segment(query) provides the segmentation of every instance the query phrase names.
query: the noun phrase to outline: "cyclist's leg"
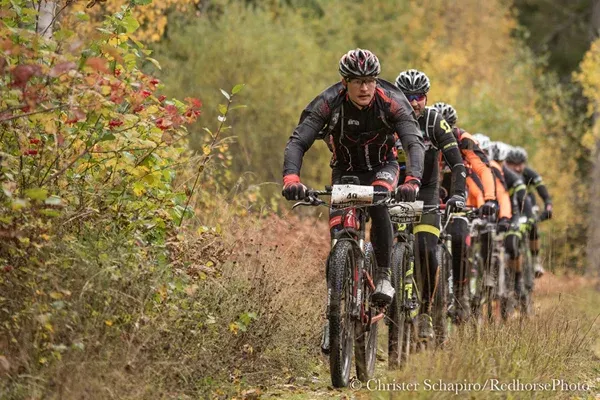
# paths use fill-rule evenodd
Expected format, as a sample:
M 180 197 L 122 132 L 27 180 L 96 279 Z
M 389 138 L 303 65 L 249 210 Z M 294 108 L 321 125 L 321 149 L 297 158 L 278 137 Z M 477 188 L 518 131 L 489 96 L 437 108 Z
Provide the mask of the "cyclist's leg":
M 517 295 L 519 297 L 523 294 L 522 275 L 521 276 L 522 266 L 522 257 L 520 253 L 519 246 L 522 239 L 522 233 L 517 229 L 511 229 L 505 235 L 504 243 L 506 252 L 508 256 L 508 268 L 515 272 L 515 277 L 514 288 Z
M 432 309 L 433 299 L 436 282 L 436 276 L 438 268 L 437 249 L 437 245 L 440 231 L 438 215 L 427 215 L 422 218 L 421 223 L 415 226 L 413 230 L 416 237 L 415 246 L 417 269 L 417 283 L 422 294 L 419 322 L 420 331 L 419 336 L 423 338 L 433 338 Z
M 373 300 L 377 302 L 386 303 L 390 303 L 395 293 L 390 281 L 390 273 L 391 253 L 393 241 L 393 230 L 387 206 L 369 207 L 369 213 L 372 219 L 370 234 L 371 240 L 377 263 L 376 280 L 376 289 L 373 295 Z M 361 184 L 369 184 L 373 185 L 375 191 L 394 191 L 398 182 L 399 170 L 398 162 L 391 162 L 381 167 L 372 173 L 368 182 L 364 182 L 361 177 Z
M 469 297 L 469 268 L 467 256 L 468 246 L 469 225 L 467 219 L 462 217 L 454 217 L 449 227 L 452 243 L 452 260 L 453 280 L 454 286 L 453 291 L 456 302 L 457 321 L 462 321 L 467 318 L 470 312 Z
M 537 278 L 541 277 L 545 272 L 539 258 L 540 247 L 538 230 L 537 223 L 534 223 L 531 228 L 529 236 L 532 260 L 535 276 Z

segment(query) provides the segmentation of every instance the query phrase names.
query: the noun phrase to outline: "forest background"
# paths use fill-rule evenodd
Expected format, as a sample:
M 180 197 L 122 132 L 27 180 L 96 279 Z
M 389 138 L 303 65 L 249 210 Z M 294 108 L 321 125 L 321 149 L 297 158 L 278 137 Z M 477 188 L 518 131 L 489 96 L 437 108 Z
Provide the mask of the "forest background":
M 374 0 L 353 2 L 338 0 L 178 0 L 50 1 L 0 0 L 0 151 L 1 161 L 0 268 L 0 392 L 11 398 L 73 398 L 82 393 L 117 392 L 132 397 L 152 396 L 158 388 L 168 396 L 215 392 L 227 382 L 237 388 L 275 374 L 306 373 L 313 363 L 319 320 L 314 303 L 323 301 L 319 295 L 302 296 L 307 284 L 321 285 L 321 275 L 302 275 L 308 262 L 322 263 L 323 254 L 308 254 L 302 247 L 282 252 L 279 243 L 261 241 L 267 231 L 290 237 L 297 233 L 283 228 L 292 218 L 280 197 L 283 148 L 304 106 L 322 90 L 338 80 L 337 61 L 349 48 L 369 48 L 382 62 L 382 78 L 392 81 L 402 69 L 416 68 L 426 72 L 433 83 L 428 102 L 445 101 L 456 106 L 461 127 L 528 149 L 531 165 L 542 175 L 554 200 L 554 219 L 542 225 L 545 263 L 550 270 L 597 275 L 600 231 L 593 222 L 600 214 L 595 200 L 600 196 L 599 132 L 596 115 L 600 98 L 600 1 L 533 0 L 449 1 Z M 317 142 L 305 159 L 301 177 L 307 185 L 318 187 L 329 182 L 329 150 Z M 311 245 L 323 247 L 322 227 L 312 221 Z M 300 327 L 292 323 L 300 318 L 307 322 Z

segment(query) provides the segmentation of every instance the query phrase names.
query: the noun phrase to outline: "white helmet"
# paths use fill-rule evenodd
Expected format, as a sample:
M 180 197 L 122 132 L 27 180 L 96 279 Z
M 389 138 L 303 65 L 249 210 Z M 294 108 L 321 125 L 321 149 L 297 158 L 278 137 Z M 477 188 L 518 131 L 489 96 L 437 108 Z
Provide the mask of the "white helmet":
M 508 154 L 511 149 L 511 146 L 505 143 L 501 142 L 491 142 L 490 147 L 490 154 L 492 158 L 496 161 L 500 161 L 501 162 L 505 160 Z
M 472 136 L 477 142 L 479 146 L 483 151 L 487 152 L 489 148 L 491 143 L 491 139 L 487 136 L 482 133 L 476 133 Z

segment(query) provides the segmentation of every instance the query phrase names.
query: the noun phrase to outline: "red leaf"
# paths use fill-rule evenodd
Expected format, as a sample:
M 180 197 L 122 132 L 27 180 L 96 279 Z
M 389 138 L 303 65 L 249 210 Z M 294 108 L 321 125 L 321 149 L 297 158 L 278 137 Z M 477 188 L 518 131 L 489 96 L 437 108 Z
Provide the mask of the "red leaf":
M 158 101 L 162 103 L 166 98 L 166 96 L 165 95 L 161 95 L 158 97 Z
M 91 57 L 86 61 L 86 65 L 99 72 L 107 73 L 108 71 L 107 62 L 105 59 L 97 57 Z
M 18 87 L 24 88 L 27 83 L 31 78 L 33 76 L 39 73 L 39 67 L 34 65 L 26 64 L 16 66 L 12 71 L 13 79 L 12 85 Z
M 172 105 L 167 105 L 165 108 L 166 113 L 170 116 L 172 117 L 178 115 L 178 110 L 176 106 Z
M 40 143 L 40 139 L 36 138 L 31 138 L 29 141 L 30 144 L 38 144 Z
M 201 108 L 202 104 L 202 103 L 199 99 L 195 98 L 188 97 L 184 99 L 188 102 L 188 104 L 189 106 L 194 109 L 198 109 Z
M 155 121 L 156 126 L 160 129 L 163 130 L 169 129 L 169 128 L 172 124 L 172 122 L 163 118 L 160 118 Z
M 76 64 L 73 62 L 63 62 L 56 65 L 50 70 L 49 75 L 51 77 L 57 77 L 71 70 L 76 68 Z
M 139 104 L 141 105 L 139 105 L 133 109 L 133 112 L 136 113 L 143 111 L 145 107 L 144 106 L 144 105 Z
M 153 93 L 148 90 L 143 90 L 140 92 L 143 98 L 146 98 L 150 96 Z
M 115 127 L 117 127 L 123 125 L 123 121 L 118 120 L 114 119 L 109 122 L 109 126 L 111 129 Z
M 28 149 L 30 150 L 26 150 L 24 154 L 27 155 L 37 155 L 38 153 L 38 151 L 33 149 Z

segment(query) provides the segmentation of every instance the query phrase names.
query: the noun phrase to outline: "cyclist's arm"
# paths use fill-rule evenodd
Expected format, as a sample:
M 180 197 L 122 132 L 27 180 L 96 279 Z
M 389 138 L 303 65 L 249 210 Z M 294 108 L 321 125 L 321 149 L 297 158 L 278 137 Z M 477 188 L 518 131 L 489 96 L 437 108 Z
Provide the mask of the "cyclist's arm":
M 510 196 L 506 188 L 501 180 L 496 177 L 496 194 L 499 205 L 499 218 L 506 218 L 511 219 L 512 215 L 512 206 Z
M 484 200 L 496 200 L 495 191 L 495 184 L 493 175 L 491 170 L 486 163 L 487 159 L 478 155 L 476 149 L 479 149 L 477 145 L 469 139 L 465 138 L 460 141 L 463 142 L 467 141 L 472 143 L 461 144 L 461 152 L 466 161 L 470 164 L 473 170 L 480 179 L 483 185 L 483 190 Z
M 523 174 L 526 180 L 527 186 L 534 186 L 539 196 L 541 197 L 545 204 L 551 204 L 552 202 L 551 198 L 547 189 L 547 188 L 543 182 L 542 177 L 534 170 L 528 167 L 525 167 Z
M 437 113 L 434 129 L 434 139 L 438 148 L 441 150 L 444 161 L 448 165 L 452 172 L 451 194 L 465 197 L 466 193 L 465 192 L 466 169 L 463 163 L 461 154 L 458 148 L 458 144 L 448 123 Z
M 317 138 L 319 133 L 325 125 L 330 111 L 330 107 L 327 101 L 323 98 L 319 99 L 317 98 L 311 104 L 312 107 L 304 110 L 299 123 L 290 137 L 286 146 L 284 154 L 283 176 L 294 175 L 299 176 L 302 164 L 303 157 L 305 153 L 312 145 Z

